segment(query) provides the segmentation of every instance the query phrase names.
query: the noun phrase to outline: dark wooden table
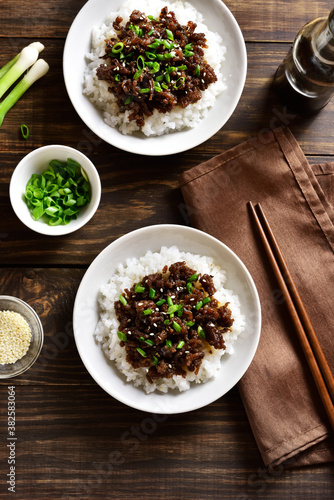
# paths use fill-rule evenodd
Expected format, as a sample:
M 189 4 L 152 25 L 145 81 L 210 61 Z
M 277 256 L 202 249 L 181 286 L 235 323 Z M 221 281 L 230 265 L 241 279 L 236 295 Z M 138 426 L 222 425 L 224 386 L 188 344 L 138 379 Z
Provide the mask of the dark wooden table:
M 50 1 L 2 0 L 0 7 L 0 67 L 30 41 L 39 40 L 45 44 L 43 56 L 50 64 L 50 73 L 32 88 L 8 114 L 0 131 L 1 164 L 0 169 L 0 294 L 14 295 L 28 302 L 40 315 L 45 331 L 45 343 L 40 357 L 32 369 L 18 378 L 2 381 L 0 385 L 0 498 L 10 498 L 7 481 L 7 404 L 8 386 L 16 386 L 16 493 L 11 496 L 20 499 L 190 499 L 334 499 L 333 464 L 289 470 L 283 467 L 276 472 L 264 467 L 248 422 L 237 388 L 207 407 L 190 413 L 156 418 L 125 406 L 106 394 L 92 379 L 81 362 L 72 334 L 72 308 L 77 288 L 86 269 L 98 253 L 112 241 L 131 230 L 155 223 L 189 224 L 177 180 L 178 174 L 253 136 L 265 134 L 268 129 L 284 124 L 290 127 L 311 163 L 334 158 L 333 130 L 334 101 L 316 116 L 304 119 L 287 115 L 271 90 L 272 76 L 300 27 L 313 17 L 327 15 L 333 3 L 325 0 L 315 2 L 274 0 L 225 1 L 243 30 L 248 52 L 248 74 L 244 91 L 234 115 L 217 134 L 205 143 L 187 152 L 170 157 L 148 158 L 126 153 L 101 141 L 82 122 L 71 105 L 64 86 L 62 71 L 62 52 L 68 29 L 85 0 Z M 9 181 L 16 164 L 26 153 L 40 146 L 61 143 L 80 149 L 90 157 L 99 171 L 103 188 L 100 208 L 91 222 L 74 234 L 56 239 L 35 234 L 20 223 L 11 209 L 8 194 Z M 19 129 L 22 122 L 30 127 L 30 140 L 22 140 Z

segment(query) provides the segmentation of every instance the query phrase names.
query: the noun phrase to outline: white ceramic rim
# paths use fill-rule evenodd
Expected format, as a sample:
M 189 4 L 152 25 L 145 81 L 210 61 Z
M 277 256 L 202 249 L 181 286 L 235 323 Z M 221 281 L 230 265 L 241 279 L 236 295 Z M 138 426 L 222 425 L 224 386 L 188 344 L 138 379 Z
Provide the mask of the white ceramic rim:
M 65 84 L 69 97 L 76 111 L 85 124 L 99 137 L 109 144 L 128 152 L 150 156 L 161 156 L 179 153 L 194 148 L 212 137 L 223 127 L 234 111 L 239 101 L 245 84 L 247 69 L 247 54 L 244 39 L 238 23 L 229 9 L 221 0 L 207 0 L 204 9 L 202 0 L 189 0 L 189 3 L 195 6 L 202 12 L 205 22 L 211 31 L 224 31 L 224 43 L 228 48 L 227 56 L 238 69 L 238 75 L 226 74 L 228 89 L 216 98 L 216 104 L 195 128 L 171 133 L 156 137 L 146 137 L 141 134 L 124 135 L 117 130 L 110 127 L 104 123 L 101 112 L 82 93 L 83 78 L 72 77 L 75 75 L 83 75 L 85 67 L 85 54 L 90 50 L 90 36 L 93 25 L 100 25 L 109 12 L 119 8 L 122 0 L 111 0 L 109 4 L 102 0 L 89 0 L 79 11 L 70 28 L 64 45 L 63 62 L 63 69 Z M 231 28 L 229 34 L 220 27 L 225 23 Z M 222 106 L 227 108 L 225 112 L 220 111 Z M 88 38 L 83 39 L 83 32 Z M 216 27 L 219 21 L 219 29 Z
M 73 311 L 73 318 L 74 336 L 79 354 L 87 370 L 98 385 L 117 400 L 135 409 L 154 413 L 171 414 L 182 413 L 198 409 L 211 403 L 223 396 L 237 383 L 247 370 L 255 354 L 259 342 L 261 327 L 261 308 L 258 293 L 253 280 L 248 270 L 236 254 L 223 243 L 208 234 L 194 228 L 169 224 L 149 226 L 135 230 L 119 238 L 111 243 L 96 257 L 87 270 L 78 288 Z M 209 396 L 201 393 L 201 397 L 196 397 L 195 388 L 208 386 L 212 381 L 202 384 L 198 384 L 187 391 L 170 396 L 170 394 L 161 394 L 156 392 L 146 395 L 142 389 L 134 388 L 132 383 L 123 381 L 120 389 L 115 389 L 109 381 L 113 379 L 112 371 L 117 378 L 117 382 L 124 378 L 117 369 L 114 363 L 108 360 L 103 353 L 102 346 L 95 341 L 93 335 L 98 319 L 98 306 L 91 303 L 97 300 L 98 291 L 103 283 L 107 283 L 110 277 L 107 263 L 111 261 L 110 254 L 118 248 L 126 245 L 134 247 L 136 239 L 146 239 L 156 231 L 165 231 L 178 234 L 186 238 L 199 237 L 204 238 L 205 243 L 216 246 L 228 255 L 235 263 L 236 268 L 242 273 L 243 281 L 248 288 L 254 311 L 254 316 L 250 321 L 253 325 L 254 333 L 250 343 L 252 347 L 247 346 L 246 362 L 235 378 L 231 377 L 224 390 L 216 391 L 214 395 Z M 98 268 L 103 269 L 104 282 L 102 283 L 96 279 Z M 89 349 L 85 344 L 85 335 L 90 343 Z M 106 372 L 111 375 L 112 379 L 107 380 L 105 376 Z M 215 384 L 219 385 L 219 376 L 214 379 Z M 162 399 L 172 397 L 166 404 Z M 126 259 L 115 262 L 114 266 Z M 129 395 L 135 394 L 135 398 L 130 398 Z M 138 400 L 135 399 L 138 391 Z M 183 401 L 186 397 L 185 405 Z M 98 357 L 98 361 L 94 364 Z

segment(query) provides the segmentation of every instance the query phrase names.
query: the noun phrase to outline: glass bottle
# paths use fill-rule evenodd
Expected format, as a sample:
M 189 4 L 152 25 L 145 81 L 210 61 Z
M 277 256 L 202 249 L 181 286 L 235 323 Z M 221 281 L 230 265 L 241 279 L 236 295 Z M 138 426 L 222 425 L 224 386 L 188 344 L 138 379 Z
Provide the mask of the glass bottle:
M 301 114 L 314 112 L 325 106 L 334 94 L 334 7 L 327 18 L 318 18 L 306 24 L 297 35 L 293 44 L 284 60 L 277 70 L 274 81 L 274 85 L 282 102 L 286 104 L 288 108 Z

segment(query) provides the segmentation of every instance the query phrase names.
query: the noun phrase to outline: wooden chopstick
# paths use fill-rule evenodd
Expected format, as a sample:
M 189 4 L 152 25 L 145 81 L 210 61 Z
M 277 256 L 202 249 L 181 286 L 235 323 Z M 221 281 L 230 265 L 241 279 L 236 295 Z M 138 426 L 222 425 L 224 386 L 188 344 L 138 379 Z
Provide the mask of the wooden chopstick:
M 333 376 L 321 348 L 310 320 L 287 265 L 273 232 L 263 211 L 259 203 L 256 205 L 264 224 L 263 226 L 252 203 L 248 203 L 257 226 L 260 236 L 273 271 L 283 294 L 300 342 L 321 398 L 332 428 L 334 431 L 334 406 L 332 401 L 334 384 Z M 287 281 L 283 278 L 284 273 Z M 322 374 L 319 365 L 323 371 Z M 267 237 L 268 232 L 269 240 Z

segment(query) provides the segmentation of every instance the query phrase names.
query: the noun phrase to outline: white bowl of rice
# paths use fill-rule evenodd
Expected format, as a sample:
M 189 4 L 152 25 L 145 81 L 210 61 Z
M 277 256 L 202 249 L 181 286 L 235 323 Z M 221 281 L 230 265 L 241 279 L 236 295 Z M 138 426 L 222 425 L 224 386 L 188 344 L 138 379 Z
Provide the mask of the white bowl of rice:
M 245 83 L 247 67 L 247 58 L 244 40 L 237 22 L 227 7 L 219 0 L 208 0 L 204 3 L 199 0 L 125 0 L 112 0 L 107 3 L 103 0 L 89 0 L 79 12 L 70 29 L 65 44 L 63 60 L 64 79 L 69 96 L 76 111 L 88 127 L 99 137 L 108 143 L 119 148 L 136 154 L 161 156 L 178 153 L 195 147 L 208 139 L 221 129 L 230 117 L 238 103 Z M 99 81 L 96 75 L 96 68 L 105 61 L 100 57 L 105 53 L 105 39 L 115 36 L 113 22 L 117 16 L 121 16 L 125 24 L 134 8 L 148 15 L 157 16 L 164 6 L 174 12 L 179 23 L 185 26 L 189 20 L 198 24 L 195 33 L 205 33 L 208 46 L 205 50 L 205 60 L 214 70 L 218 79 L 202 92 L 202 98 L 184 108 L 178 105 L 168 113 L 159 113 L 156 109 L 153 115 L 145 118 L 145 124 L 140 131 L 134 121 L 129 121 L 129 111 L 120 112 L 114 97 L 108 90 L 107 81 Z
M 241 378 L 250 364 L 256 351 L 259 340 L 261 325 L 261 314 L 258 294 L 254 283 L 247 269 L 237 256 L 223 243 L 203 232 L 189 227 L 174 225 L 155 225 L 136 230 L 114 241 L 99 254 L 88 269 L 78 289 L 73 312 L 74 334 L 77 347 L 82 360 L 92 377 L 110 395 L 129 406 L 143 411 L 166 414 L 181 413 L 197 409 L 213 402 L 228 392 Z M 185 376 L 177 375 L 150 383 L 147 379 L 145 368 L 134 368 L 127 362 L 125 349 L 117 334 L 119 324 L 115 314 L 114 304 L 124 290 L 139 282 L 145 275 L 161 271 L 164 266 L 184 260 L 188 266 L 200 273 L 211 275 L 217 292 L 216 296 L 220 303 L 228 302 L 234 320 L 232 328 L 224 337 L 226 347 L 224 351 L 212 349 L 211 355 L 206 355 L 197 374 L 189 373 Z

